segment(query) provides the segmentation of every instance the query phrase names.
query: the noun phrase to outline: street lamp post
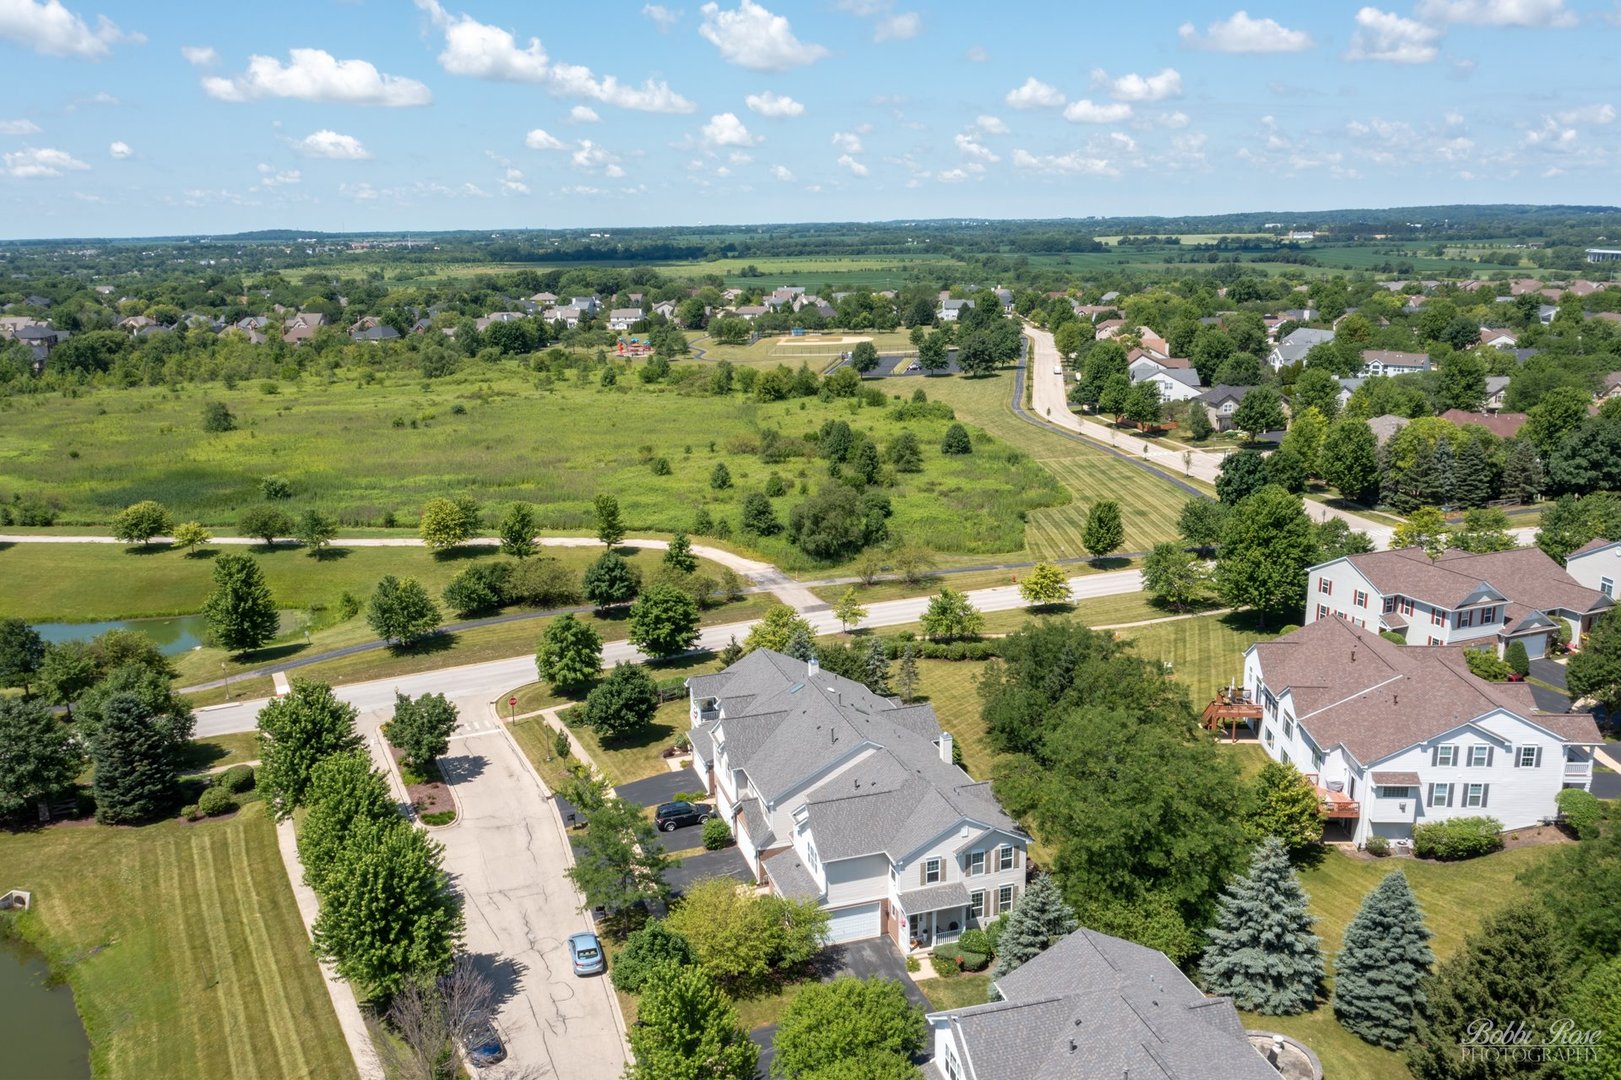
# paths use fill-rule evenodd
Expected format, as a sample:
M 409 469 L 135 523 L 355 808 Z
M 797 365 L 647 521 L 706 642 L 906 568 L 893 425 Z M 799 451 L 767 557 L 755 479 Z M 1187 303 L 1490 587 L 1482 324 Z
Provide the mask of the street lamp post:
M 225 695 L 228 701 L 231 699 L 229 683 L 229 678 L 228 661 L 222 661 L 221 666 L 225 684 Z

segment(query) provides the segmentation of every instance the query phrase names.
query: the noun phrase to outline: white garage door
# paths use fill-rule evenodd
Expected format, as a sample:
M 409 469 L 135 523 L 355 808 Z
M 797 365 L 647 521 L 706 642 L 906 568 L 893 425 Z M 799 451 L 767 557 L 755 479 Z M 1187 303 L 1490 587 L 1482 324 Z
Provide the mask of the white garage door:
M 835 944 L 875 937 L 880 935 L 880 906 L 877 902 L 830 911 L 829 942 Z

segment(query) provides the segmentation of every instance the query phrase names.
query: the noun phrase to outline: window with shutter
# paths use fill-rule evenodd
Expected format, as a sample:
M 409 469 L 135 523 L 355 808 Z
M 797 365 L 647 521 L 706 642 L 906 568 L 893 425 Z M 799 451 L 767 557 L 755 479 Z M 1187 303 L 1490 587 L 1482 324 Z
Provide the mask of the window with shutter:
M 998 891 L 998 906 L 1001 911 L 1006 911 L 1012 908 L 1014 903 L 1015 887 L 1011 885 L 1003 885 Z
M 936 856 L 926 860 L 923 865 L 923 884 L 938 884 L 942 879 L 942 860 Z

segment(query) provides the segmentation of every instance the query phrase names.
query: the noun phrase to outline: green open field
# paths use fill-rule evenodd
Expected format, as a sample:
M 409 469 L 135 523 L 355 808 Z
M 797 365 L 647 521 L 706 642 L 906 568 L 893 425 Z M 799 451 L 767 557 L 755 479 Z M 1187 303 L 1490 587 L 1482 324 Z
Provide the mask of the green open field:
M 701 351 L 703 361 L 725 360 L 736 365 L 770 369 L 783 364 L 796 368 L 806 362 L 817 373 L 825 371 L 842 353 L 850 351 L 860 341 L 871 341 L 881 354 L 916 353 L 906 332 L 859 332 L 829 331 L 796 337 L 790 334 L 765 336 L 747 345 L 720 344 L 707 337 L 694 337 L 691 343 L 695 352 Z
M 793 437 L 818 430 L 826 420 L 843 419 L 885 444 L 905 427 L 914 431 L 923 447 L 924 472 L 904 475 L 889 492 L 895 508 L 890 526 L 913 542 L 947 552 L 996 553 L 1023 549 L 1022 513 L 1063 498 L 1057 486 L 1036 465 L 1007 459 L 1007 448 L 981 440 L 973 455 L 941 455 L 937 448 L 949 423 L 934 418 L 900 422 L 886 409 L 860 408 L 850 400 L 761 403 L 741 397 L 692 396 L 627 377 L 611 388 L 557 384 L 544 390 L 520 370 L 478 367 L 425 385 L 395 375 L 372 383 L 302 380 L 268 396 L 255 389 L 138 389 L 16 401 L 0 419 L 0 491 L 40 494 L 62 503 L 64 525 L 106 526 L 118 509 L 141 498 L 157 499 L 180 520 L 196 519 L 225 531 L 259 498 L 259 481 L 268 474 L 286 477 L 295 488 L 288 510 L 317 506 L 352 524 L 375 525 L 391 510 L 409 523 L 427 498 L 468 494 L 494 511 L 510 500 L 534 503 L 543 531 L 587 529 L 592 497 L 605 490 L 616 493 L 630 529 L 669 532 L 689 528 L 699 506 L 736 525 L 743 494 L 760 488 L 773 471 L 814 490 L 825 474 L 825 461 L 799 458 L 768 466 L 755 453 L 759 431 L 769 427 Z M 201 405 L 208 397 L 222 397 L 237 415 L 239 430 L 211 435 L 201 431 Z M 807 559 L 779 535 L 757 545 L 771 561 L 793 568 Z M 732 475 L 730 489 L 711 489 L 711 468 L 724 460 Z M 671 474 L 655 476 L 646 461 L 656 455 L 668 458 Z M 782 517 L 803 497 L 794 491 L 775 500 Z
M 251 806 L 231 819 L 190 824 L 174 821 L 139 828 L 63 825 L 36 832 L 0 833 L 0 881 L 33 891 L 34 910 L 20 918 L 19 929 L 49 956 L 53 969 L 70 983 L 91 1040 L 93 1074 L 100 1080 L 194 1080 L 353 1077 L 356 1073 L 297 912 L 270 821 L 258 806 Z
M 1146 551 L 1159 542 L 1177 539 L 1176 523 L 1182 506 L 1190 496 L 1166 482 L 1102 450 L 1060 437 L 1015 416 L 1010 408 L 1014 375 L 1010 369 L 981 379 L 930 378 L 921 383 L 931 399 L 951 404 L 960 417 L 986 430 L 999 440 L 1024 451 L 1049 471 L 1072 497 L 1066 505 L 1037 508 L 1026 514 L 1026 542 L 1031 558 L 1085 556 L 1081 538 L 1087 511 L 1097 500 L 1111 498 L 1120 501 L 1125 532 L 1124 551 Z

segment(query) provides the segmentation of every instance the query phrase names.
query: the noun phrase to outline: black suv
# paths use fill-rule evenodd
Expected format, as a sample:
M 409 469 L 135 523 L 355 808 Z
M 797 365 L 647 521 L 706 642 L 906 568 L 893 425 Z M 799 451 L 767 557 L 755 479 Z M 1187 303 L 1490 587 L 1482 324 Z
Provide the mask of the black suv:
M 660 831 L 671 832 L 678 828 L 701 823 L 713 815 L 712 809 L 703 805 L 684 802 L 671 802 L 659 805 L 655 813 L 655 823 Z

